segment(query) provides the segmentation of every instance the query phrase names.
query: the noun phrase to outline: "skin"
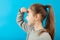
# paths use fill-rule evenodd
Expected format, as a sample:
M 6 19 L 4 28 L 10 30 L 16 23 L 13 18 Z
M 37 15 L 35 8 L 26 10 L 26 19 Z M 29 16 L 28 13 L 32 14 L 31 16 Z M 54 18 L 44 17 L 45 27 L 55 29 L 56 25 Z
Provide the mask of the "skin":
M 28 14 L 26 18 L 28 20 L 28 24 L 29 26 L 32 25 L 33 25 L 33 26 L 36 32 L 36 30 L 44 29 L 41 22 L 41 14 L 37 13 L 39 14 L 34 14 L 34 13 L 29 7 L 28 12 Z M 23 7 L 22 9 L 21 7 L 21 12 L 27 12 L 27 10 Z

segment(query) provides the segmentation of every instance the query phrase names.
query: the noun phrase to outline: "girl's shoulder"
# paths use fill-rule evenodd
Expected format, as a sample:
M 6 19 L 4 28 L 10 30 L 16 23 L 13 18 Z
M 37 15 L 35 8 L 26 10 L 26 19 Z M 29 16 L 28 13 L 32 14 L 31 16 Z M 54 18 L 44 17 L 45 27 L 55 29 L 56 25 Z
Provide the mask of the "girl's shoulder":
M 43 32 L 43 34 L 42 32 L 40 36 L 44 35 L 49 36 L 51 35 L 47 32 Z
M 39 36 L 40 40 L 41 38 L 45 40 L 45 39 L 48 40 L 52 40 L 50 34 L 48 32 L 44 32 Z

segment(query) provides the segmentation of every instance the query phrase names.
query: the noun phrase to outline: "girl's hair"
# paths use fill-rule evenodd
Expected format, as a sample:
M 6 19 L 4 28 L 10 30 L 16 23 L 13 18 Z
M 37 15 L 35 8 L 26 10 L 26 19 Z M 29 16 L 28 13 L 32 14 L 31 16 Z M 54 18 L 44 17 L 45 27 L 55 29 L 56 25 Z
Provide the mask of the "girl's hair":
M 29 8 L 34 12 L 36 13 L 34 14 L 40 13 L 42 15 L 41 22 L 46 18 L 47 18 L 46 21 L 46 27 L 45 28 L 50 35 L 52 39 L 53 40 L 54 40 L 54 31 L 55 33 L 54 24 L 54 16 L 52 7 L 49 5 L 44 5 L 46 6 L 39 4 L 34 4 Z M 49 12 L 48 13 L 47 8 L 49 8 Z

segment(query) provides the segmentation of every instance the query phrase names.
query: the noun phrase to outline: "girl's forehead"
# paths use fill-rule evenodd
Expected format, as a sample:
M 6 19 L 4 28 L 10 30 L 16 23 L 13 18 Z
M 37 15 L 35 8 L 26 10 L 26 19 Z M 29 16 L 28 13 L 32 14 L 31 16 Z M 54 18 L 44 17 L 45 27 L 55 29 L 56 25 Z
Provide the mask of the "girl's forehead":
M 28 11 L 28 15 L 29 14 L 33 15 L 34 13 L 29 7 Z
M 30 7 L 29 9 L 28 7 L 28 11 L 31 11 Z
M 28 12 L 33 13 L 33 12 L 29 7 Z

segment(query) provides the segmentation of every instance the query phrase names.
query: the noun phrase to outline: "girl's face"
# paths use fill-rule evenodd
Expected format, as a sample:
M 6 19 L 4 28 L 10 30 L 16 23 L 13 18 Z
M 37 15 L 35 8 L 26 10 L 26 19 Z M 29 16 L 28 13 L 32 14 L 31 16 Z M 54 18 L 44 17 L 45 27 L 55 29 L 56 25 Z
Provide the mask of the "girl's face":
M 33 13 L 29 8 L 28 10 L 28 14 L 26 18 L 28 22 L 28 25 L 33 25 L 35 21 L 35 16 L 34 18 Z

